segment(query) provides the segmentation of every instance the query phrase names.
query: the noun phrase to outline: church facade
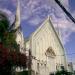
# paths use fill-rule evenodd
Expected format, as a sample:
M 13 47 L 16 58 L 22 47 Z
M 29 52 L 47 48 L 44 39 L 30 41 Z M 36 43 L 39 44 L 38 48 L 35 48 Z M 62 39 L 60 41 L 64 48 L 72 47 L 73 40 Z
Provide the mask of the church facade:
M 14 28 L 15 29 L 18 28 L 18 31 L 17 29 L 16 36 L 16 41 L 18 45 L 19 43 L 20 47 L 20 52 L 24 53 L 29 52 L 30 49 L 31 55 L 31 56 L 29 60 L 33 61 L 32 62 L 30 66 L 32 67 L 30 67 L 32 71 L 32 75 L 48 75 L 52 72 L 55 72 L 56 70 L 60 70 L 60 66 L 64 66 L 65 68 L 67 67 L 66 64 L 66 58 L 64 48 L 56 32 L 54 27 L 53 26 L 51 22 L 50 17 L 47 18 L 39 27 L 40 28 L 36 28 L 38 29 L 34 32 L 33 33 L 29 38 L 28 41 L 25 42 L 27 44 L 25 45 L 24 44 L 24 39 L 23 34 L 21 28 L 19 28 L 17 27 L 20 27 L 20 5 L 19 0 L 17 0 L 17 5 L 16 16 L 16 20 Z M 20 71 L 20 68 L 17 68 L 17 71 Z M 26 46 L 26 52 L 25 49 Z
M 41 24 L 43 25 L 40 25 L 39 29 L 38 27 L 36 31 L 32 33 L 32 34 L 26 43 L 26 49 L 28 50 L 30 49 L 32 56 L 31 60 L 32 60 L 31 66 L 32 72 L 33 74 L 31 75 L 49 75 L 51 73 L 57 71 L 55 70 L 60 70 L 60 67 L 63 66 L 66 68 L 67 67 L 66 64 L 66 58 L 64 48 L 58 36 L 58 35 L 55 30 L 50 20 L 50 17 L 49 17 Z

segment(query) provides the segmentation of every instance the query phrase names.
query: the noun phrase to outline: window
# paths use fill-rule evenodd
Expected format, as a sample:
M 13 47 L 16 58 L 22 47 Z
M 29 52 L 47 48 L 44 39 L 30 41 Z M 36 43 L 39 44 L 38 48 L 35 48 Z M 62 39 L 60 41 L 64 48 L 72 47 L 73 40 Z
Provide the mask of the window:
M 54 58 L 56 55 L 52 48 L 50 47 L 46 50 L 46 54 L 45 52 L 46 56 Z

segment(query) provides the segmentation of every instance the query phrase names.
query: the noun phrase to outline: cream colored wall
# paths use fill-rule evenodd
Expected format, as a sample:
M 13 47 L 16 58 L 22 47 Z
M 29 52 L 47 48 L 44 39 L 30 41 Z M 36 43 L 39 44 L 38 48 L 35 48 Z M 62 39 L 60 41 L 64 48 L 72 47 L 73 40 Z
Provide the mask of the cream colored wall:
M 25 53 L 25 49 L 24 51 L 25 47 L 23 34 L 21 30 L 18 30 L 16 33 L 16 41 L 18 45 L 19 43 L 20 48 L 20 52 L 23 53 Z
M 26 50 L 29 50 L 30 48 L 30 41 L 27 41 L 26 44 Z
M 37 60 L 32 60 L 33 65 L 32 63 L 32 69 L 35 70 L 35 74 L 37 71 L 37 63 L 41 64 L 40 65 L 39 69 L 40 67 L 40 75 L 48 75 L 50 71 L 51 72 L 57 71 L 56 70 L 56 66 L 57 64 L 61 64 L 65 65 L 65 57 L 64 56 L 60 56 L 64 54 L 64 52 L 63 48 L 59 42 L 53 29 L 50 24 L 49 19 L 47 19 L 33 34 L 30 40 L 30 47 L 32 51 L 32 55 L 36 57 Z M 50 58 L 46 57 L 45 53 L 46 51 L 49 47 L 52 47 L 53 51 L 55 52 L 56 56 L 55 58 Z M 46 68 L 45 66 L 46 63 Z

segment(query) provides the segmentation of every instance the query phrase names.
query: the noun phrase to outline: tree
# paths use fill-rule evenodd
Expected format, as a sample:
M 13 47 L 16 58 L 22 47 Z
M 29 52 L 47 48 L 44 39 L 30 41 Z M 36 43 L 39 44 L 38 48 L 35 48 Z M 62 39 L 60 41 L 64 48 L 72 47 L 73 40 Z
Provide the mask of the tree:
M 10 23 L 7 17 L 6 18 L 6 14 L 1 12 L 0 15 L 0 75 L 11 75 L 11 70 L 13 66 L 21 66 L 25 68 L 26 68 L 26 61 L 27 59 L 25 54 L 20 53 L 19 49 L 19 45 L 18 45 L 15 40 L 16 38 L 16 34 L 15 36 L 16 29 L 14 30 L 9 28 L 12 28 L 9 26 L 13 26 L 11 25 L 10 24 Z
M 65 70 L 64 66 L 61 66 L 61 71 L 56 71 L 55 75 L 72 75 L 72 73 L 70 73 L 66 70 Z

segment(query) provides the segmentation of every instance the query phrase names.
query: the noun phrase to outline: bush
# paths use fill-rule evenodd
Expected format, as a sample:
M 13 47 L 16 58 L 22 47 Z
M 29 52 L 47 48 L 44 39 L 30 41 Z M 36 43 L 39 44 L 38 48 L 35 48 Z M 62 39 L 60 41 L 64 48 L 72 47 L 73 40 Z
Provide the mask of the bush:
M 28 71 L 23 71 L 21 72 L 16 72 L 16 75 L 28 75 Z
M 72 75 L 72 73 L 71 73 L 66 70 L 65 70 L 64 66 L 61 66 L 61 71 L 56 71 L 55 75 Z

